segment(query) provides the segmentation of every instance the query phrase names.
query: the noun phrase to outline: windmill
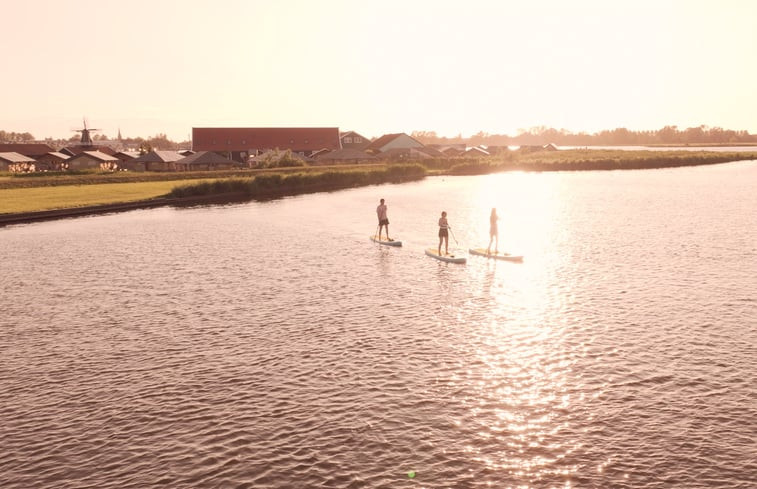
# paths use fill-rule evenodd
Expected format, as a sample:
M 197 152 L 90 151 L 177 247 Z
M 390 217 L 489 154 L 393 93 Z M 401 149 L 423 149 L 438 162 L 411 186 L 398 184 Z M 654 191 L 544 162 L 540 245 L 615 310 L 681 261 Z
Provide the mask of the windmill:
M 72 131 L 77 132 L 81 132 L 81 136 L 80 145 L 88 146 L 92 146 L 93 144 L 90 134 L 91 131 L 99 131 L 99 129 L 88 128 L 86 118 L 83 118 L 83 125 L 84 125 L 83 129 L 72 129 Z

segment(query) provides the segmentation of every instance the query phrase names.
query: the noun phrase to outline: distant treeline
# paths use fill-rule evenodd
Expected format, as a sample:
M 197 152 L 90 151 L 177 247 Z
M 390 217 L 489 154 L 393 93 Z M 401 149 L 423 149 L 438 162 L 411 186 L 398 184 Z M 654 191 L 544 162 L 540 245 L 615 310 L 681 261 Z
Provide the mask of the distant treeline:
M 717 145 L 740 144 L 757 144 L 757 134 L 752 135 L 745 131 L 727 130 L 717 127 L 700 126 L 681 130 L 674 126 L 666 126 L 658 131 L 633 131 L 623 128 L 602 131 L 597 133 L 573 133 L 566 130 L 543 127 L 534 128 L 521 132 L 517 136 L 499 135 L 480 132 L 468 138 L 460 136 L 451 138 L 437 136 L 435 132 L 415 131 L 410 135 L 424 144 L 466 144 L 470 146 L 514 146 L 555 144 L 559 146 L 652 145 L 677 145 L 706 144 Z
M 186 141 L 176 142 L 172 141 L 164 134 L 161 133 L 148 138 L 136 137 L 123 137 L 118 140 L 126 147 L 141 148 L 148 152 L 153 149 L 160 150 L 171 150 L 186 149 L 191 147 L 191 141 Z M 43 140 L 38 140 L 30 132 L 11 132 L 0 130 L 0 143 L 23 143 L 42 142 L 47 144 L 56 149 L 78 142 L 81 138 L 81 134 L 76 134 L 67 139 L 62 139 L 46 138 Z M 113 140 L 106 135 L 102 134 L 95 134 L 91 136 L 95 145 L 99 142 Z
M 757 144 L 757 134 L 750 134 L 746 131 L 727 130 L 719 127 L 703 126 L 681 129 L 676 126 L 667 126 L 655 131 L 634 131 L 623 128 L 602 131 L 597 133 L 573 133 L 564 129 L 537 127 L 522 131 L 516 136 L 490 134 L 482 131 L 470 137 L 442 137 L 431 131 L 412 131 L 411 136 L 424 144 L 437 144 L 441 145 L 462 144 L 469 146 L 515 146 L 555 144 L 559 146 L 664 145 L 702 145 Z M 190 141 L 174 142 L 163 133 L 147 138 L 136 137 L 119 139 L 125 146 L 142 148 L 148 151 L 153 149 L 172 150 L 192 147 Z M 17 143 L 38 141 L 33 135 L 27 132 L 21 133 L 0 130 L 0 143 Z M 81 136 L 77 134 L 67 139 L 55 139 L 48 138 L 43 141 L 56 148 L 78 141 Z M 110 139 L 102 134 L 96 134 L 91 137 L 95 143 Z

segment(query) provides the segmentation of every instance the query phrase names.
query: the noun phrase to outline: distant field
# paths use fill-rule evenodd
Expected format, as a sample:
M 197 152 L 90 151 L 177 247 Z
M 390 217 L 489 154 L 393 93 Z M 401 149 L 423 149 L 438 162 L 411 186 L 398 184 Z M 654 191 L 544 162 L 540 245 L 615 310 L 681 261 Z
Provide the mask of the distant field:
M 130 202 L 150 199 L 166 195 L 177 185 L 189 183 L 185 181 L 163 181 L 60 186 L 5 189 L 0 190 L 0 214 L 71 208 L 95 205 Z M 205 180 L 194 180 L 193 183 L 200 183 Z

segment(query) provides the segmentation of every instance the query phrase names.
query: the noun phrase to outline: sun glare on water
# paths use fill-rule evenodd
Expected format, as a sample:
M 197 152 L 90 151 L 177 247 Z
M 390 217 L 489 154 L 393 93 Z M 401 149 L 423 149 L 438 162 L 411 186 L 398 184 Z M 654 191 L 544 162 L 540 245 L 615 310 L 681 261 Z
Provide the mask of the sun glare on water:
M 479 179 L 480 187 L 470 197 L 467 217 L 472 222 L 479 222 L 468 239 L 485 247 L 489 240 L 488 218 L 493 207 L 499 215 L 499 251 L 525 256 L 523 264 L 479 260 L 480 298 L 469 319 L 470 341 L 475 350 L 467 379 L 459 379 L 469 385 L 468 396 L 463 401 L 468 410 L 466 422 L 475 425 L 473 441 L 465 448 L 471 458 L 490 470 L 534 480 L 566 476 L 578 471 L 568 459 L 582 445 L 565 434 L 573 429 L 566 413 L 574 409 L 580 395 L 576 390 L 579 383 L 572 375 L 571 369 L 581 351 L 567 344 L 567 326 L 562 314 L 570 299 L 569 284 L 564 288 L 545 287 L 545 283 L 556 283 L 547 265 L 563 237 L 559 220 L 561 201 L 564 190 L 561 178 L 525 173 L 502 173 Z

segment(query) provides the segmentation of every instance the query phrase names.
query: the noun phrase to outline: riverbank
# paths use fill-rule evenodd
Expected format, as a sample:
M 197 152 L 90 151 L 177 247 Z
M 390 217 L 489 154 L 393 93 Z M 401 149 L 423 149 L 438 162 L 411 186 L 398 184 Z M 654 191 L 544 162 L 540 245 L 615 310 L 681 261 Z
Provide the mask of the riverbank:
M 136 199 L 128 202 L 116 201 L 91 205 L 74 205 L 60 208 L 38 209 L 31 208 L 25 211 L 0 213 L 0 226 L 86 215 L 119 212 L 128 210 L 166 206 L 182 206 L 203 205 L 254 200 L 264 200 L 299 194 L 337 190 L 360 186 L 407 182 L 424 178 L 427 174 L 426 168 L 417 164 L 401 164 L 358 169 L 347 169 L 323 171 L 263 173 L 253 177 L 241 178 L 205 179 L 173 187 L 166 193 L 147 199 Z M 57 186 L 43 191 L 59 195 L 72 189 L 83 192 L 87 186 Z M 38 192 L 39 188 L 21 189 L 25 193 Z M 0 196 L 18 189 L 10 190 L 0 190 Z M 155 182 L 143 182 L 135 185 L 148 185 Z M 103 187 L 102 183 L 90 187 Z M 113 189 L 117 185 L 105 185 Z
M 360 186 L 417 180 L 429 175 L 469 175 L 511 171 L 570 171 L 647 169 L 705 165 L 757 159 L 757 153 L 690 152 L 686 151 L 668 152 L 576 149 L 564 151 L 528 153 L 511 152 L 496 157 L 469 159 L 446 159 L 411 163 L 289 168 L 272 170 L 242 170 L 183 173 L 86 172 L 75 174 L 0 175 L 0 226 L 19 223 L 171 205 L 183 206 L 245 200 L 266 199 L 311 192 L 327 191 Z

